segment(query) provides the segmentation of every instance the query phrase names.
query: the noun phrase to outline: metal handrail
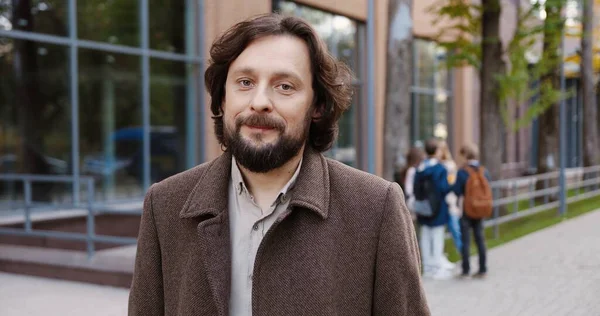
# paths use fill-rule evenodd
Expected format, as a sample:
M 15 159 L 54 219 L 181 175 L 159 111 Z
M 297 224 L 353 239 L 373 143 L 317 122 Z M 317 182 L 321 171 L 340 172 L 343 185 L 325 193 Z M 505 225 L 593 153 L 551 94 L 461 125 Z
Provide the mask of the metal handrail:
M 557 181 L 560 175 L 559 172 L 550 172 L 544 174 L 508 179 L 493 181 L 490 185 L 494 191 L 493 209 L 493 217 L 484 221 L 484 227 L 494 227 L 494 234 L 496 238 L 499 236 L 499 225 L 505 223 L 529 216 L 558 207 L 559 201 L 550 201 L 551 196 L 559 193 L 560 186 L 549 187 L 549 182 L 553 180 Z M 567 190 L 577 190 L 577 195 L 573 196 L 567 198 L 567 204 L 600 195 L 600 165 L 582 168 L 572 168 L 567 171 L 567 177 L 573 178 L 575 176 L 574 181 L 565 185 Z M 513 204 L 512 212 L 506 215 L 500 216 L 500 207 Z M 529 200 L 529 207 L 519 211 L 519 203 Z M 542 204 L 536 205 L 535 200 L 541 197 L 545 198 Z M 536 189 L 536 183 L 540 181 L 543 183 L 543 189 Z M 498 190 L 504 190 L 509 196 L 502 197 Z M 518 193 L 519 189 L 527 188 L 527 193 Z M 579 192 L 584 188 L 589 188 L 587 192 L 583 193 Z M 592 178 L 586 179 L 589 174 Z
M 17 174 L 0 174 L 0 181 L 22 181 L 24 188 L 24 199 L 23 203 L 24 209 L 24 229 L 16 228 L 0 227 L 0 235 L 5 235 L 37 237 L 44 237 L 68 240 L 85 241 L 87 254 L 90 259 L 95 255 L 95 242 L 102 242 L 127 245 L 136 243 L 136 238 L 128 237 L 101 235 L 95 234 L 95 216 L 99 214 L 109 214 L 138 215 L 142 212 L 141 207 L 131 207 L 127 208 L 113 209 L 104 204 L 96 204 L 94 200 L 96 190 L 94 178 L 85 176 L 79 177 L 79 182 L 85 184 L 87 194 L 85 204 L 74 200 L 72 204 L 64 203 L 66 209 L 86 209 L 86 233 L 76 233 L 33 229 L 32 226 L 31 210 L 37 204 L 32 201 L 32 182 L 75 183 L 76 178 L 71 176 L 49 175 Z M 56 208 L 56 204 L 50 206 Z M 42 207 L 49 207 L 47 204 Z
M 142 211 L 141 200 L 128 200 L 140 204 L 126 207 L 110 207 L 110 204 L 96 204 L 94 200 L 95 192 L 95 180 L 91 177 L 80 177 L 79 181 L 85 184 L 87 196 L 85 204 L 81 204 L 74 200 L 70 208 L 86 210 L 86 233 L 74 233 L 32 229 L 31 208 L 37 205 L 31 199 L 31 182 L 40 182 L 73 183 L 75 179 L 70 176 L 55 176 L 23 174 L 0 174 L 0 181 L 23 181 L 25 196 L 24 195 L 25 224 L 23 229 L 15 228 L 0 228 L 0 235 L 27 236 L 45 237 L 69 240 L 85 241 L 88 258 L 92 258 L 95 253 L 95 242 L 102 242 L 127 245 L 136 243 L 136 238 L 130 237 L 99 235 L 95 234 L 95 215 L 103 214 L 141 215 Z M 494 193 L 493 205 L 494 209 L 493 217 L 484 221 L 484 227 L 494 226 L 495 236 L 499 236 L 499 225 L 557 207 L 558 201 L 550 202 L 550 196 L 559 193 L 559 186 L 549 187 L 549 181 L 558 179 L 560 172 L 550 172 L 544 174 L 494 181 L 490 184 Z M 600 166 L 573 169 L 569 170 L 569 175 L 581 177 L 566 186 L 568 190 L 587 188 L 594 186 L 593 190 L 568 198 L 568 203 L 600 195 Z M 500 208 L 513 203 L 513 211 L 500 217 Z M 518 209 L 520 201 L 530 200 L 529 208 L 522 210 Z M 544 197 L 544 203 L 540 205 L 535 205 L 534 199 Z M 540 181 L 544 183 L 543 189 L 536 189 L 535 184 Z M 526 187 L 529 191 L 525 193 L 518 193 L 519 189 Z M 501 189 L 506 193 L 513 192 L 508 196 L 500 196 Z M 583 180 L 588 174 L 592 174 L 593 178 Z
M 27 174 L 0 174 L 0 180 L 9 181 L 20 181 L 43 182 L 50 182 L 67 183 L 72 182 L 76 181 L 74 176 L 60 175 L 49 175 Z M 79 176 L 80 181 L 87 181 L 94 178 L 87 176 Z

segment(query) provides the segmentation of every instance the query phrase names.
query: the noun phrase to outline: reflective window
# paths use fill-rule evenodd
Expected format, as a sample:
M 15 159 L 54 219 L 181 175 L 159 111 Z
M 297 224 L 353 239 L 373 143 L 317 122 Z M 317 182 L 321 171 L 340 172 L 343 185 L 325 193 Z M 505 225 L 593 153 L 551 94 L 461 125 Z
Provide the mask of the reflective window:
M 195 21 L 197 9 L 197 1 L 181 0 L 149 0 L 149 44 L 152 49 L 184 54 L 189 53 L 194 53 L 195 45 L 195 40 L 194 35 L 198 27 Z M 194 3 L 189 7 L 185 7 L 189 3 Z
M 9 0 L 0 0 L 0 30 L 15 30 L 48 34 L 62 36 L 68 36 L 68 0 L 23 0 L 19 1 Z
M 413 70 L 412 105 L 412 117 L 411 121 L 412 129 L 412 141 L 416 143 L 420 143 L 432 137 L 436 137 L 446 140 L 449 136 L 450 130 L 448 117 L 451 98 L 449 75 L 447 68 L 443 65 L 447 54 L 445 50 L 434 42 L 416 38 L 413 42 L 413 47 L 414 51 L 413 56 L 414 65 Z
M 299 4 L 289 1 L 281 1 L 278 3 L 280 12 L 297 16 L 309 21 L 326 44 L 331 54 L 348 65 L 355 72 L 360 82 L 360 61 L 358 40 L 359 32 L 361 25 L 355 21 L 343 16 L 337 15 Z M 352 166 L 358 166 L 358 157 L 357 153 L 359 129 L 358 108 L 360 105 L 360 96 L 361 84 L 355 82 L 356 92 L 351 107 L 341 117 L 339 123 L 339 136 L 331 151 L 325 154 Z
M 121 45 L 136 46 L 140 46 L 139 17 L 139 6 L 138 1 L 116 1 L 94 0 L 77 1 L 77 28 L 78 37 L 82 39 L 104 42 Z
M 188 119 L 195 114 L 196 103 L 194 86 L 196 82 L 194 75 L 194 68 L 183 63 L 155 59 L 151 59 L 150 67 L 152 72 L 150 78 L 151 97 L 150 101 L 151 145 L 151 155 L 150 159 L 151 171 L 151 181 L 156 182 L 186 169 L 189 147 L 187 132 Z
M 102 0 L 75 0 L 76 40 L 77 74 L 71 79 L 71 46 L 63 40 L 70 34 L 69 0 L 0 0 L 0 30 L 8 32 L 0 42 L 0 174 L 29 173 L 41 175 L 79 175 L 94 178 L 97 200 L 142 197 L 146 186 L 197 164 L 196 142 L 203 138 L 203 131 L 196 137 L 197 112 L 201 95 L 199 62 L 183 62 L 184 57 L 197 57 L 199 2 L 186 0 L 148 0 L 148 12 L 143 12 L 139 0 L 106 1 Z M 83 202 L 86 198 L 86 181 L 81 180 L 80 190 L 74 189 L 72 184 L 35 184 L 33 194 L 38 201 L 54 201 L 72 197 L 77 192 Z M 141 23 L 146 14 L 148 23 L 149 50 L 173 53 L 164 57 L 150 58 L 150 72 L 142 72 L 143 56 L 121 46 L 141 48 Z M 0 200 L 23 200 L 23 184 L 0 181 Z M 71 94 L 74 90 L 78 92 L 77 134 L 73 135 Z M 14 31 L 35 33 L 43 42 L 17 40 L 18 34 Z M 144 135 L 144 108 L 150 111 L 150 135 Z M 110 51 L 84 48 L 91 44 L 116 44 Z M 150 155 L 145 155 L 143 147 L 145 137 L 149 137 Z M 144 104 L 143 91 L 149 91 L 148 104 Z M 76 147 L 72 142 L 73 136 L 79 140 Z M 144 90 L 143 82 L 149 82 L 148 90 Z M 74 156 L 79 168 L 75 170 Z M 149 164 L 149 173 L 143 168 Z
M 138 195 L 142 193 L 143 178 L 142 113 L 140 69 L 140 57 L 85 49 L 80 49 L 79 54 L 79 131 L 80 167 L 82 175 L 95 177 L 97 189 L 100 193 L 99 200 Z
M 71 108 L 69 100 L 70 91 L 69 86 L 68 49 L 61 46 L 22 40 L 15 40 L 0 37 L 0 73 L 2 77 L 0 81 L 0 173 L 9 173 L 51 175 L 68 175 L 72 172 L 71 155 Z M 35 182 L 32 187 L 33 202 L 65 201 L 70 196 L 71 188 L 67 185 Z M 14 183 L 0 182 L 0 200 L 22 200 L 23 188 L 22 182 Z

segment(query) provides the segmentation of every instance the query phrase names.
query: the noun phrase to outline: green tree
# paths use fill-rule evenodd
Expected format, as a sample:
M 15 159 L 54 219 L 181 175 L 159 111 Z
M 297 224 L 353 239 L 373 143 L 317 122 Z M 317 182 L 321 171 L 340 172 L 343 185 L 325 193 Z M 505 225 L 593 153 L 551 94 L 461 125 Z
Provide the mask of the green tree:
M 553 14 L 541 25 L 535 14 L 544 7 L 537 2 L 525 7 L 518 1 L 516 2 L 517 14 L 517 23 L 515 32 L 505 48 L 500 41 L 500 17 L 502 10 L 502 2 L 495 0 L 482 1 L 479 5 L 463 0 L 443 0 L 429 9 L 437 16 L 436 24 L 442 21 L 450 21 L 451 25 L 442 29 L 437 37 L 439 42 L 453 53 L 447 61 L 447 67 L 472 66 L 479 70 L 481 86 L 480 97 L 480 136 L 482 160 L 488 167 L 494 177 L 500 177 L 503 145 L 503 133 L 507 130 L 516 130 L 530 124 L 532 120 L 549 111 L 548 116 L 539 118 L 541 121 L 553 114 L 551 109 L 563 96 L 548 76 L 557 71 L 561 61 L 556 50 L 551 54 L 549 44 L 557 48 L 556 40 L 560 41 L 562 26 L 559 15 L 557 20 Z M 540 36 L 544 36 L 545 49 L 543 57 L 535 64 L 531 66 L 526 57 Z M 534 95 L 538 97 L 522 116 L 514 119 L 509 116 L 509 104 L 519 105 L 528 102 Z M 541 85 L 531 85 L 540 80 Z
M 545 173 L 556 169 L 558 165 L 559 135 L 559 108 L 557 103 L 562 97 L 560 89 L 560 66 L 562 62 L 561 47 L 563 30 L 565 21 L 561 14 L 562 9 L 564 5 L 565 0 L 546 0 L 544 7 L 546 14 L 546 18 L 544 22 L 543 39 L 543 48 L 542 59 L 546 64 L 542 63 L 543 67 L 539 67 L 540 79 L 540 99 L 542 112 L 538 119 L 539 125 L 539 144 L 537 161 L 538 173 Z

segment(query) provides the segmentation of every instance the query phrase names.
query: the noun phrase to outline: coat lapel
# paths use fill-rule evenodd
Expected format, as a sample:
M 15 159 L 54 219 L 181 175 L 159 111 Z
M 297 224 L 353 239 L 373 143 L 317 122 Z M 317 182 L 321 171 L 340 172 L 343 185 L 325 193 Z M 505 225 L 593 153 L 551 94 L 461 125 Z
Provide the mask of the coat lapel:
M 202 261 L 219 315 L 224 316 L 228 315 L 231 280 L 231 251 L 230 230 L 228 208 L 228 196 L 231 171 L 231 157 L 230 153 L 225 153 L 207 165 L 207 169 L 196 184 L 185 203 L 180 214 L 181 219 L 199 219 L 197 230 L 199 241 Z M 303 163 L 295 185 L 290 206 L 303 208 L 316 212 L 322 219 L 328 218 L 330 191 L 328 162 L 322 155 L 307 147 L 304 154 Z
M 325 219 L 328 217 L 330 193 L 330 184 L 328 163 L 325 157 L 308 146 L 304 153 L 302 166 L 293 190 L 292 198 L 290 202 L 290 206 L 295 207 L 301 207 L 312 211 L 318 214 L 321 218 Z
M 207 171 L 203 174 L 185 203 L 180 215 L 181 219 L 192 218 L 198 218 L 200 221 L 197 227 L 201 256 L 207 277 L 219 315 L 228 316 L 228 309 L 231 278 L 231 253 L 228 211 L 228 188 L 231 169 L 231 156 L 225 153 L 209 164 Z
M 219 315 L 224 316 L 228 315 L 228 310 L 231 279 L 231 263 L 229 225 L 227 209 L 225 210 L 216 217 L 200 222 L 197 229 L 200 240 L 200 247 L 203 254 L 204 267 Z

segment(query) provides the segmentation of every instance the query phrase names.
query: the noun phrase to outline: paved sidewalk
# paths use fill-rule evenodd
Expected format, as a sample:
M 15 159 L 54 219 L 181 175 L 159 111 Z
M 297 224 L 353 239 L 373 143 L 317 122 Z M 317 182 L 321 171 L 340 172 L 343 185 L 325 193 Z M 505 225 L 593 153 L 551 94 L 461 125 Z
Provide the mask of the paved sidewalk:
M 444 315 L 476 316 L 508 315 L 515 316 L 520 315 L 533 316 L 537 315 L 570 316 L 583 315 L 588 316 L 600 314 L 600 209 L 519 239 L 489 251 L 488 256 L 489 274 L 485 280 L 474 279 L 438 281 L 426 280 L 425 285 L 433 316 Z M 477 259 L 472 257 L 472 269 L 477 270 Z
M 600 214 L 599 210 L 530 235 L 489 251 L 489 276 L 483 280 L 471 280 L 426 281 L 425 285 L 433 316 L 507 315 L 514 316 L 561 315 L 600 315 L 600 225 Z M 0 273 L 0 316 L 69 316 L 74 315 L 99 316 L 126 315 L 129 290 L 74 282 Z M 475 270 L 477 265 L 474 259 Z
M 124 289 L 74 282 L 42 278 L 10 274 L 0 273 L 0 315 L 5 316 L 77 316 L 81 315 L 90 316 L 122 316 L 127 314 L 128 289 Z

